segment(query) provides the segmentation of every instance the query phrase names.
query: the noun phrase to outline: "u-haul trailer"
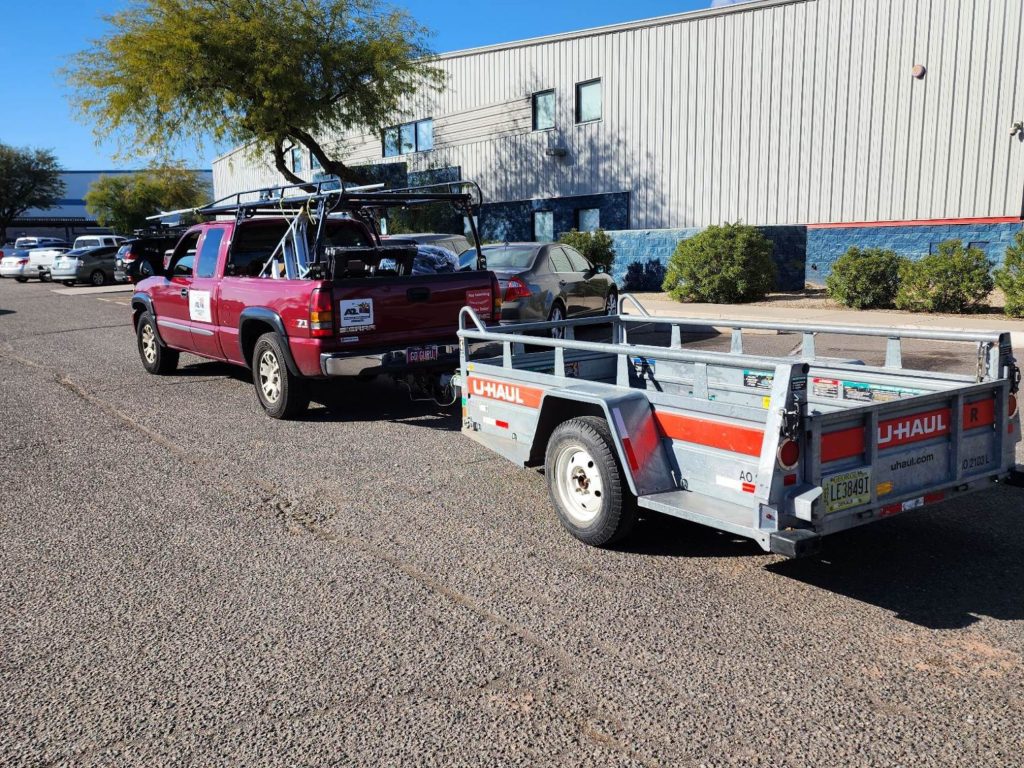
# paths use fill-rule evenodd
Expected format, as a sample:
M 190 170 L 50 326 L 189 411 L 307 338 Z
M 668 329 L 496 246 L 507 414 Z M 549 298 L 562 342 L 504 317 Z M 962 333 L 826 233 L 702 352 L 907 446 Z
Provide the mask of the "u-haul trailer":
M 602 547 L 628 535 L 641 507 L 751 538 L 766 550 L 793 557 L 815 552 L 822 536 L 1016 478 L 1014 456 L 1021 429 L 1016 403 L 1019 375 L 1007 332 L 954 332 L 716 320 L 713 324 L 733 329 L 731 352 L 688 350 L 681 341 L 685 330 L 708 325 L 706 321 L 649 315 L 632 296 L 623 295 L 618 316 L 486 328 L 468 306 L 460 315 L 462 430 L 469 437 L 523 466 L 544 467 L 553 503 L 563 526 L 581 541 Z M 975 376 L 903 368 L 901 341 L 906 338 L 975 344 L 978 364 Z M 887 340 L 886 363 L 880 367 L 815 355 L 816 334 L 881 337 Z M 801 356 L 780 358 L 743 354 L 744 328 L 803 334 Z M 629 331 L 653 322 L 672 328 L 669 347 L 630 344 Z M 576 340 L 580 327 L 611 322 L 611 344 Z M 466 349 L 492 345 L 495 356 L 470 359 Z M 621 314 L 626 301 L 633 303 L 638 314 Z M 562 338 L 548 338 L 555 327 L 563 329 Z

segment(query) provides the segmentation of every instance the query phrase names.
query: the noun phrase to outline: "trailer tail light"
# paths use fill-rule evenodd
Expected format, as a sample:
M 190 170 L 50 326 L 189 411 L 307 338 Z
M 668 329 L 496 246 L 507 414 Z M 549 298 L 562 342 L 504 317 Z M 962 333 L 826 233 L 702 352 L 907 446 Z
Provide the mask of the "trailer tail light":
M 512 277 L 508 281 L 504 298 L 504 301 L 512 301 L 525 298 L 530 298 L 531 292 L 526 283 L 520 277 Z
M 1010 393 L 1008 400 L 1008 418 L 1012 419 L 1017 415 L 1018 409 L 1018 404 L 1017 395 L 1014 393 Z
M 793 469 L 799 461 L 800 457 L 800 450 L 798 442 L 787 438 L 780 445 L 777 452 L 777 460 L 780 467 L 786 470 Z
M 319 287 L 314 289 L 310 297 L 309 310 L 309 321 L 310 335 L 314 337 L 324 337 L 331 336 L 334 330 L 332 305 L 333 307 L 333 300 L 330 288 Z

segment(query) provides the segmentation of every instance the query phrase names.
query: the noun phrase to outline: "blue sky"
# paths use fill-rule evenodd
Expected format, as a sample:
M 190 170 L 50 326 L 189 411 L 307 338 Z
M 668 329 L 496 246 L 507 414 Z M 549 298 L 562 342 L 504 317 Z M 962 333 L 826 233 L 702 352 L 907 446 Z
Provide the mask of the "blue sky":
M 0 142 L 21 146 L 53 148 L 64 168 L 77 170 L 139 167 L 139 160 L 113 158 L 116 148 L 111 144 L 96 146 L 90 127 L 73 120 L 64 87 L 57 74 L 65 59 L 104 32 L 103 16 L 127 5 L 123 0 L 51 0 L 10 3 L 4 10 L 4 27 L 8 30 L 0 50 L 6 73 L 0 81 L 0 102 L 4 107 L 0 125 Z M 407 0 L 394 3 L 406 7 L 420 22 L 436 31 L 432 46 L 440 52 L 691 10 L 734 2 L 730 0 L 637 0 L 625 4 L 618 0 L 486 0 L 474 3 L 463 0 Z M 210 146 L 203 148 L 184 148 L 179 154 L 193 167 L 209 167 L 216 150 Z

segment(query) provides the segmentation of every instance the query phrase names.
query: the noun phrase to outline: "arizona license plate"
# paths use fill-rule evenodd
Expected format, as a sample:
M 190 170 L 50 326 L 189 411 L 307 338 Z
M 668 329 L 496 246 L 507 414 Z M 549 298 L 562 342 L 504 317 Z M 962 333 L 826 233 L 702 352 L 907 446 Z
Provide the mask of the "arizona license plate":
M 406 363 L 417 363 L 432 362 L 438 360 L 438 348 L 435 344 L 429 346 L 411 347 L 406 349 Z
M 871 499 L 871 467 L 867 467 L 835 474 L 823 478 L 823 493 L 825 501 L 826 513 L 832 513 L 869 503 Z

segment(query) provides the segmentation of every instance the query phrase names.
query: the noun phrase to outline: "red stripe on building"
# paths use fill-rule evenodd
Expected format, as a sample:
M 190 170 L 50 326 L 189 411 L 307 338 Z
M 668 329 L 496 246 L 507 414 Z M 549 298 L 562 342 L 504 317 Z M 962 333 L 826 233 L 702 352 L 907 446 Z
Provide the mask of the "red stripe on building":
M 876 439 L 881 450 L 947 435 L 951 428 L 951 409 L 946 408 L 923 412 L 885 421 L 879 423 Z M 855 427 L 823 434 L 821 440 L 821 462 L 825 463 L 863 454 L 865 450 L 865 427 Z M 995 404 L 992 398 L 963 405 L 963 428 L 967 430 L 992 425 L 995 420 Z
M 986 217 L 981 218 L 928 219 L 856 222 L 824 223 L 808 224 L 806 229 L 830 229 L 853 228 L 888 227 L 933 226 L 945 226 L 1023 223 L 1019 217 Z
M 696 418 L 676 413 L 655 411 L 655 420 L 663 435 L 668 438 L 752 456 L 760 456 L 765 432 L 753 428 Z

